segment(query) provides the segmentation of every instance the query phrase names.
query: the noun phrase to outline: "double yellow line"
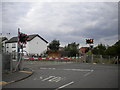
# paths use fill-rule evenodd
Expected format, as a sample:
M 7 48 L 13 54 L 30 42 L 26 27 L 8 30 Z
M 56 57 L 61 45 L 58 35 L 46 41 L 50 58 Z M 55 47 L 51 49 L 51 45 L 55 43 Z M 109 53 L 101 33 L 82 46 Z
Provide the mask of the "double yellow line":
M 18 71 L 21 72 L 26 73 L 30 73 L 31 74 L 33 72 L 27 71 Z
M 8 84 L 12 82 L 15 82 L 13 81 L 10 82 L 0 81 L 0 85 L 4 85 Z M 33 72 L 27 71 L 18 71 L 23 73 L 27 73 L 31 74 Z
M 0 81 L 0 85 L 4 85 L 9 83 L 8 82 L 2 81 Z

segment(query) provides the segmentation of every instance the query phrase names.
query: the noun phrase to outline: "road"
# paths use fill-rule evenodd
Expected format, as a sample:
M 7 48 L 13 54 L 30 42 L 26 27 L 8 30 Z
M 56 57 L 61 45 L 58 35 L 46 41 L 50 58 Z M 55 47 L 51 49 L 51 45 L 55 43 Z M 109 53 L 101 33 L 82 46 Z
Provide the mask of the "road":
M 27 67 L 31 68 L 34 72 L 34 74 L 30 77 L 26 79 L 15 83 L 9 84 L 3 87 L 4 88 L 52 88 L 53 90 L 57 90 L 65 88 L 118 88 L 118 66 L 116 65 L 104 64 L 80 63 L 71 63 L 61 62 L 63 63 L 55 62 L 28 62 L 24 64 Z

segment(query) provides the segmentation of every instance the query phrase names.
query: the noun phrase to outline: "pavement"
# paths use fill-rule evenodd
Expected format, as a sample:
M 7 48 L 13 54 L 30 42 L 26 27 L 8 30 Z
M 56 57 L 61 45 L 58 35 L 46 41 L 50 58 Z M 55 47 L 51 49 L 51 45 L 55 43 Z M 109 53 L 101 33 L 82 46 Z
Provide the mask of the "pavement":
M 2 81 L 0 81 L 0 85 L 4 86 L 8 84 L 9 84 L 23 80 L 29 77 L 33 74 L 33 71 L 27 68 L 20 71 L 18 71 L 11 73 L 3 74 L 2 77 Z

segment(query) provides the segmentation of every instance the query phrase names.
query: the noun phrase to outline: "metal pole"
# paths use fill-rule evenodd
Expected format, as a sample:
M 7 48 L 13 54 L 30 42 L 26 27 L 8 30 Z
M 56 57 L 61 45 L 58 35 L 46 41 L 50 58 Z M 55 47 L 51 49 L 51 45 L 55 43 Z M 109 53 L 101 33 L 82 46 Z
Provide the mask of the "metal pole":
M 103 59 L 101 54 L 100 57 L 100 63 L 102 63 Z
M 92 64 L 93 62 L 93 53 L 92 55 Z
M 17 42 L 18 40 L 17 45 L 17 61 L 19 61 L 19 54 L 20 50 L 19 39 L 19 35 L 20 29 L 18 27 L 18 38 Z
M 117 64 L 119 64 L 119 59 L 117 55 Z
M 20 56 L 20 52 L 19 54 L 20 50 L 19 39 L 20 28 L 18 28 L 18 32 L 17 45 L 17 62 L 18 62 L 15 68 L 15 72 L 17 70 L 19 70 L 19 66 Z
M 18 56 L 18 71 L 20 69 L 19 65 L 20 55 L 20 49 L 19 38 L 20 28 L 18 28 L 18 44 L 17 42 L 18 48 L 18 54 L 17 52 Z
M 22 65 L 23 55 L 23 45 L 22 43 L 22 48 L 21 59 L 20 65 L 20 69 L 22 69 Z
M 109 64 L 110 62 L 110 55 L 109 57 Z

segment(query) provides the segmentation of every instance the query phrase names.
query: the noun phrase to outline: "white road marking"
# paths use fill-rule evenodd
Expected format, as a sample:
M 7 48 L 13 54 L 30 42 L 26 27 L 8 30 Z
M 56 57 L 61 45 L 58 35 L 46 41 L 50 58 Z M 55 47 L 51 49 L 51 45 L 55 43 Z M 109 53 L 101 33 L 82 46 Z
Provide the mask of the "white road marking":
M 13 59 L 13 61 L 18 61 L 14 59 Z
M 42 79 L 44 78 L 40 76 L 40 79 Z
M 62 78 L 60 77 L 55 81 L 58 82 L 62 80 Z
M 62 70 L 75 71 L 84 71 L 88 72 L 89 71 L 90 72 L 94 70 L 92 69 L 62 69 L 50 68 L 41 68 L 39 69 L 43 69 L 47 70 L 45 69 L 54 70 Z
M 49 80 L 47 81 L 54 82 L 58 82 L 63 78 L 59 77 L 55 77 Z
M 42 69 L 49 69 L 47 68 L 39 68 Z
M 44 78 L 42 77 L 38 77 L 40 78 L 35 78 L 32 80 L 40 80 Z
M 92 71 L 94 70 L 86 69 L 62 69 L 65 70 L 76 71 Z
M 57 68 L 39 68 L 42 69 L 46 69 L 55 70 Z
M 95 70 L 90 70 L 92 71 L 87 73 L 83 76 L 87 76 L 93 72 Z
M 42 80 L 43 81 L 47 80 L 56 76 L 49 76 L 49 77 Z
M 38 80 L 45 81 L 54 82 L 58 82 L 62 80 L 63 79 L 65 78 L 53 76 L 46 77 L 48 78 L 44 78 L 41 76 L 39 77 L 38 78 L 36 77 L 32 80 Z
M 32 79 L 35 80 L 37 80 L 37 78 Z
M 59 78 L 57 77 L 55 77 L 49 80 L 48 81 L 52 82 L 57 81 L 55 80 Z
M 73 81 L 69 83 L 59 87 L 56 89 L 54 90 L 58 90 L 65 87 L 70 85 L 74 83 Z

